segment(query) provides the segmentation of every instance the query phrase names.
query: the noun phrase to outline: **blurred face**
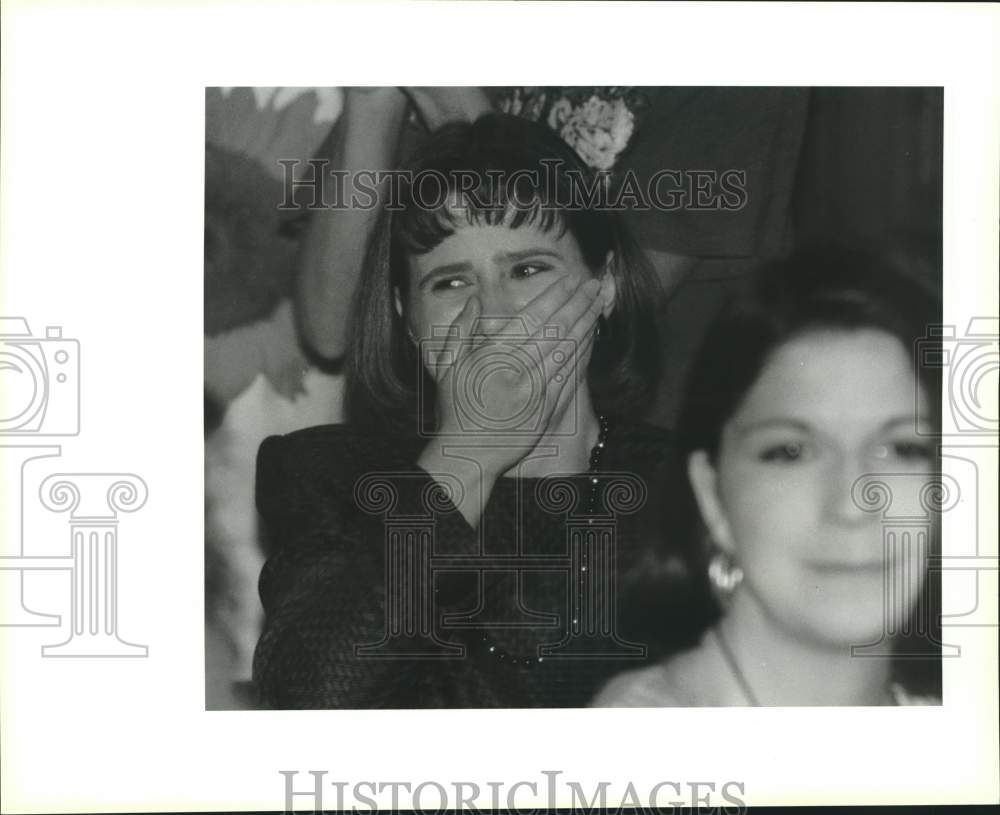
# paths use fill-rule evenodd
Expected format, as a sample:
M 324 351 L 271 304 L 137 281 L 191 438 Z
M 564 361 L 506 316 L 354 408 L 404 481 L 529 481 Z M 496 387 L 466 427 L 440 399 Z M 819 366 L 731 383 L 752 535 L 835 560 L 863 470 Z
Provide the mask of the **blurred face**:
M 409 296 L 405 315 L 413 336 L 420 338 L 429 338 L 433 327 L 449 326 L 462 310 L 469 298 L 474 296 L 480 299 L 482 317 L 488 330 L 499 322 L 487 318 L 514 316 L 559 277 L 566 275 L 583 280 L 595 276 L 585 263 L 576 240 L 568 231 L 560 235 L 556 229 L 546 232 L 529 223 L 514 229 L 501 225 L 464 225 L 426 254 L 411 257 L 409 267 Z M 397 307 L 402 310 L 402 301 L 397 296 Z
M 915 398 L 927 398 L 918 392 L 909 356 L 898 339 L 878 330 L 814 332 L 788 342 L 774 353 L 735 414 L 724 427 L 717 461 L 713 467 L 702 452 L 692 455 L 690 473 L 702 513 L 716 543 L 732 552 L 746 575 L 733 602 L 754 602 L 772 622 L 811 640 L 828 644 L 863 645 L 879 641 L 888 623 L 895 630 L 911 609 L 923 581 L 925 549 L 899 535 L 887 553 L 882 540 L 887 518 L 927 517 L 920 505 L 920 490 L 933 479 L 932 446 L 915 429 L 916 415 L 927 415 L 924 404 L 917 414 Z M 876 480 L 886 484 L 891 503 L 873 512 L 872 493 L 862 488 Z M 883 586 L 884 576 L 891 582 L 888 593 Z

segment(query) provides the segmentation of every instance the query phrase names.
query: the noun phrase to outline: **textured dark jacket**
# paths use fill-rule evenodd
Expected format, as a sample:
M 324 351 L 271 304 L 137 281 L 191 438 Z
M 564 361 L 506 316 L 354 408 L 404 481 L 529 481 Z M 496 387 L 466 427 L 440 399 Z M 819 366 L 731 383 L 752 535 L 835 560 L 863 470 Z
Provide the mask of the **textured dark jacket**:
M 639 566 L 651 540 L 662 534 L 670 437 L 667 431 L 646 425 L 612 424 L 594 492 L 588 475 L 498 479 L 477 530 L 469 526 L 436 480 L 414 464 L 423 445 L 422 440 L 359 434 L 348 426 L 321 426 L 265 440 L 258 453 L 257 503 L 271 550 L 259 581 L 266 622 L 254 656 L 254 679 L 262 704 L 270 708 L 584 707 L 603 681 L 618 671 L 647 664 L 651 656 L 620 590 L 623 575 Z

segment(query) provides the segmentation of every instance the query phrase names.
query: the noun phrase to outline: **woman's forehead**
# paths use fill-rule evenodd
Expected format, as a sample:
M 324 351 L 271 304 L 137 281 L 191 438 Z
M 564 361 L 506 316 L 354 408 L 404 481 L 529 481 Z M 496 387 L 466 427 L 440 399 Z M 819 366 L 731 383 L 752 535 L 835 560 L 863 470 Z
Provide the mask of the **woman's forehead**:
M 459 219 L 453 232 L 426 253 L 413 256 L 412 265 L 418 269 L 429 268 L 443 263 L 472 262 L 483 262 L 534 250 L 555 253 L 569 262 L 579 259 L 580 251 L 576 241 L 568 231 L 554 228 L 546 230 L 536 223 L 524 223 L 515 227 L 506 223 L 490 224 L 470 223 Z
M 917 400 L 921 398 L 910 357 L 900 341 L 886 331 L 867 329 L 811 331 L 788 341 L 771 354 L 733 419 L 738 424 L 776 418 L 793 418 L 817 425 L 863 426 L 882 423 L 901 416 L 916 414 L 918 409 Z

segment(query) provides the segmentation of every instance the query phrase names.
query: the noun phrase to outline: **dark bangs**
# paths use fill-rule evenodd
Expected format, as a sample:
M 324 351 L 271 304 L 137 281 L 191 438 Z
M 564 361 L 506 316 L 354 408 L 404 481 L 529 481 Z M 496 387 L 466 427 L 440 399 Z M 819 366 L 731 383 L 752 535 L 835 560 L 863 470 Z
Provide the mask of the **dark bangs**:
M 429 143 L 411 157 L 399 179 L 397 200 L 392 201 L 391 262 L 394 285 L 405 291 L 406 257 L 427 253 L 464 225 L 504 226 L 515 229 L 528 225 L 547 233 L 556 230 L 558 237 L 569 231 L 578 243 L 585 263 L 594 271 L 601 267 L 608 252 L 614 249 L 609 212 L 573 205 L 603 183 L 559 136 L 544 125 L 501 114 L 488 114 L 472 124 L 455 123 L 438 129 Z
M 414 184 L 405 179 L 400 186 L 400 212 L 395 215 L 393 226 L 393 252 L 395 257 L 426 254 L 463 226 L 504 226 L 515 229 L 527 224 L 547 233 L 555 229 L 560 237 L 568 228 L 558 210 L 533 179 L 524 176 L 514 177 L 510 187 L 503 183 L 494 183 L 479 171 L 471 170 L 468 178 L 479 183 L 473 188 L 460 186 L 462 176 L 438 170 L 432 170 L 421 176 L 416 176 Z

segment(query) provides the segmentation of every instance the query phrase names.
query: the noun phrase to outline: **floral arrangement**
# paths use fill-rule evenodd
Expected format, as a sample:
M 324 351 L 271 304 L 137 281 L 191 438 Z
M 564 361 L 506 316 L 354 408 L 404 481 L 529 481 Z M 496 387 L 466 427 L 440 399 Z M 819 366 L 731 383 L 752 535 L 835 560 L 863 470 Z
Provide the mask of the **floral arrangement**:
M 626 149 L 648 102 L 641 90 L 632 87 L 596 86 L 592 87 L 515 87 L 497 88 L 492 100 L 495 108 L 504 112 L 547 123 L 572 147 L 586 164 L 597 171 L 610 172 Z

